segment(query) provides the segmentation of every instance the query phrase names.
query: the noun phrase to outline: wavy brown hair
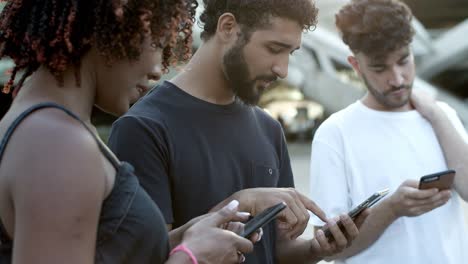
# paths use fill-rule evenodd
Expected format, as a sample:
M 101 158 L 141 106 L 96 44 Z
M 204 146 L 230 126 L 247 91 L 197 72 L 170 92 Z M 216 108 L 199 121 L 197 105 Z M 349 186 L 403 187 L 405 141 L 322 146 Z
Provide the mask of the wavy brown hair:
M 408 6 L 400 1 L 394 0 L 353 0 L 342 8 L 336 16 L 336 25 L 342 34 L 342 39 L 350 48 L 356 54 L 361 52 L 373 58 L 380 59 L 385 58 L 387 54 L 399 49 L 410 44 L 414 35 L 414 31 L 411 25 L 412 15 L 411 11 Z
M 276 17 L 287 18 L 297 22 L 306 30 L 308 30 L 316 25 L 318 10 L 315 6 L 312 0 L 203 0 L 205 8 L 204 12 L 200 15 L 200 20 L 203 31 L 201 35 L 202 39 L 206 41 L 215 34 L 219 18 L 225 13 L 231 13 L 235 16 L 237 21 L 241 26 L 245 35 L 248 36 L 252 31 L 269 25 L 270 17 Z
M 145 33 L 151 34 L 153 44 L 163 50 L 163 65 L 165 70 L 177 59 L 189 59 L 191 53 L 192 27 L 197 4 L 195 0 L 95 0 L 91 1 L 69 0 L 9 0 L 6 4 L 0 16 L 0 58 L 9 57 L 14 61 L 15 65 L 10 80 L 4 87 L 3 92 L 9 93 L 19 70 L 25 70 L 15 90 L 19 89 L 26 78 L 43 65 L 54 75 L 60 85 L 63 85 L 63 74 L 69 67 L 74 66 L 77 85 L 80 85 L 80 61 L 82 57 L 92 46 L 97 48 L 98 52 L 104 57 L 109 65 L 118 60 L 137 60 L 140 55 Z

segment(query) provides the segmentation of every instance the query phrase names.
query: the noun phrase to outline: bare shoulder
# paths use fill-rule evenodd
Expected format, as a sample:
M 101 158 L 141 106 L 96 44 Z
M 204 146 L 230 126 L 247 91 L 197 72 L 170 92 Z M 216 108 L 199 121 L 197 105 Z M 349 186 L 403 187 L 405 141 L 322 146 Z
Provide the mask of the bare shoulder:
M 91 202 L 102 202 L 105 192 L 106 172 L 103 165 L 102 157 L 97 144 L 91 133 L 79 122 L 60 110 L 54 109 L 44 109 L 27 117 L 17 128 L 13 134 L 5 150 L 2 162 L 2 174 L 8 176 L 9 188 L 15 207 L 22 202 L 38 201 L 27 206 L 41 206 L 42 202 L 51 205 L 51 201 L 63 198 L 72 203 L 76 201 L 86 202 L 87 198 L 92 200 Z
M 106 186 L 106 171 L 98 145 L 90 132 L 79 122 L 62 111 L 55 109 L 44 109 L 29 116 L 18 126 L 5 149 L 0 172 L 2 176 L 7 176 L 10 196 L 14 210 L 14 227 L 10 225 L 10 230 L 14 230 L 14 237 L 16 246 L 15 255 L 31 260 L 42 251 L 52 248 L 61 249 L 69 253 L 67 249 L 76 248 L 82 258 L 90 259 L 94 250 L 98 221 Z
M 76 172 L 88 172 L 96 175 L 82 175 L 76 178 L 97 183 L 100 177 L 102 182 L 105 178 L 97 174 L 103 174 L 101 154 L 98 145 L 90 132 L 81 123 L 62 111 L 57 109 L 44 109 L 27 117 L 15 130 L 6 147 L 2 163 L 2 170 L 19 173 L 14 173 L 16 180 L 35 178 L 32 174 L 45 173 L 45 175 L 41 177 L 41 181 L 55 180 L 66 179 L 71 180 Z M 9 170 L 11 164 L 15 170 Z M 61 175 L 59 179 L 55 179 L 56 175 Z

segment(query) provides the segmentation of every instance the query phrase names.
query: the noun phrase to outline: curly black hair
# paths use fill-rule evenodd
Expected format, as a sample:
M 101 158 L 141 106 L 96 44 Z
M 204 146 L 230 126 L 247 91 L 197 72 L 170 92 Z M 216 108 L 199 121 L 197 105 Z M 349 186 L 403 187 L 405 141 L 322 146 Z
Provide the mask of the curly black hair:
M 411 11 L 407 5 L 400 1 L 394 0 L 353 0 L 342 8 L 336 16 L 336 24 L 342 35 L 343 40 L 355 54 L 361 52 L 375 59 L 382 59 L 392 52 L 410 44 L 414 35 L 414 31 L 411 25 L 412 15 Z
M 163 49 L 163 65 L 165 70 L 177 58 L 189 59 L 191 53 L 192 29 L 197 4 L 196 0 L 95 0 L 91 1 L 69 0 L 9 0 L 6 4 L 0 16 L 0 58 L 9 57 L 14 61 L 15 65 L 10 79 L 2 91 L 9 94 L 17 73 L 20 69 L 25 71 L 15 90 L 19 89 L 26 78 L 43 65 L 54 75 L 60 85 L 63 85 L 63 72 L 71 66 L 75 66 L 76 85 L 80 85 L 80 61 L 83 55 L 92 47 L 96 47 L 99 53 L 105 58 L 109 65 L 118 60 L 126 59 L 131 60 L 137 60 L 140 54 L 145 33 L 151 32 L 153 44 Z M 165 43 L 160 42 L 165 39 Z
M 221 15 L 228 12 L 233 14 L 247 36 L 254 30 L 269 25 L 270 17 L 276 17 L 287 18 L 298 22 L 306 31 L 316 26 L 318 10 L 315 6 L 312 0 L 293 0 L 293 4 L 291 0 L 203 0 L 205 8 L 204 12 L 200 15 L 200 25 L 203 29 L 201 36 L 204 41 L 208 40 L 215 34 L 218 21 Z

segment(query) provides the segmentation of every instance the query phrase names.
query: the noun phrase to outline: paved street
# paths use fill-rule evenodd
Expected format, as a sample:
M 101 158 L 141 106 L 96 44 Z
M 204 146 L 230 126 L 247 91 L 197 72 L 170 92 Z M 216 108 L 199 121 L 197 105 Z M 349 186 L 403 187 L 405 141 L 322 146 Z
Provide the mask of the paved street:
M 311 141 L 305 142 L 299 142 L 289 143 L 288 147 L 291 158 L 292 165 L 295 181 L 296 186 L 299 191 L 305 194 L 309 194 L 309 171 L 310 151 L 310 147 Z M 304 238 L 308 238 L 312 237 L 312 229 L 310 225 L 303 236 Z M 465 216 L 467 227 L 468 225 L 468 204 L 464 203 Z

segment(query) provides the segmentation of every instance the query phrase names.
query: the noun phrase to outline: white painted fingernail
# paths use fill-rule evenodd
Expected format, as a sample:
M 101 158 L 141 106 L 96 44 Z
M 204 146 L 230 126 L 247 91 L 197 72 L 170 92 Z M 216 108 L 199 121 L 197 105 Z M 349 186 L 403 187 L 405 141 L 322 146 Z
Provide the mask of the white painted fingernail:
M 250 217 L 250 213 L 246 212 L 238 212 L 238 215 L 242 217 Z
M 257 244 L 260 240 L 261 241 L 263 234 L 264 233 L 260 234 L 259 235 L 259 239 L 258 237 Z
M 233 200 L 227 205 L 227 209 L 231 211 L 233 211 L 238 207 L 239 203 L 237 200 Z

